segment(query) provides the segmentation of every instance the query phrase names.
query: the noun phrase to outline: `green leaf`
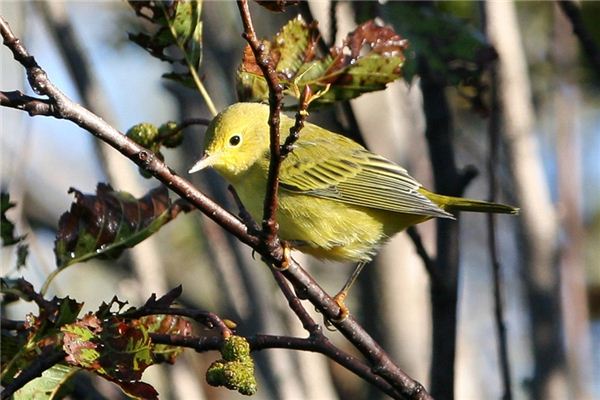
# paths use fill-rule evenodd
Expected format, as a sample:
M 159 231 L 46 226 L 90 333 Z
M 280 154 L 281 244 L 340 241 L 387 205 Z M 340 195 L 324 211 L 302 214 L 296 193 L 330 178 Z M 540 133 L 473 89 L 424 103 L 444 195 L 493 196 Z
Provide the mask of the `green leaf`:
M 262 41 L 276 65 L 276 70 L 285 94 L 298 98 L 304 85 L 309 85 L 313 93 L 324 91 L 324 94 L 317 98 L 313 104 L 326 104 L 357 97 L 364 93 L 385 89 L 387 84 L 401 77 L 401 71 L 404 61 L 404 52 L 409 44 L 387 26 L 380 26 L 374 21 L 367 21 L 348 34 L 341 47 L 332 47 L 326 56 L 317 58 L 316 51 L 318 32 L 316 25 L 309 25 L 299 17 L 289 22 L 271 41 Z M 238 97 L 244 101 L 263 101 L 268 99 L 268 88 L 264 77 L 249 46 L 244 49 L 243 61 L 238 70 L 237 83 Z
M 31 381 L 22 388 L 15 392 L 14 397 L 15 400 L 50 400 L 62 398 L 61 391 L 72 376 L 79 370 L 78 368 L 57 364 L 43 372 L 41 376 Z
M 164 225 L 172 220 L 182 211 L 189 211 L 189 206 L 185 203 L 178 201 L 171 203 L 166 188 L 162 186 L 152 190 L 140 199 L 136 199 L 128 192 L 114 191 L 109 185 L 100 183 L 97 187 L 96 195 L 84 194 L 71 187 L 70 192 L 75 192 L 76 201 L 72 205 L 70 211 L 61 216 L 54 249 L 58 268 L 62 269 L 72 264 L 85 261 L 94 258 L 116 259 L 126 249 L 134 246 L 156 232 Z
M 0 235 L 2 240 L 3 246 L 7 246 L 12 245 L 18 243 L 23 240 L 25 236 L 15 236 L 14 232 L 15 230 L 15 226 L 6 216 L 6 212 L 11 208 L 15 207 L 15 203 L 10 202 L 10 197 L 9 193 L 5 192 L 0 192 L 0 210 L 1 214 L 0 219 Z

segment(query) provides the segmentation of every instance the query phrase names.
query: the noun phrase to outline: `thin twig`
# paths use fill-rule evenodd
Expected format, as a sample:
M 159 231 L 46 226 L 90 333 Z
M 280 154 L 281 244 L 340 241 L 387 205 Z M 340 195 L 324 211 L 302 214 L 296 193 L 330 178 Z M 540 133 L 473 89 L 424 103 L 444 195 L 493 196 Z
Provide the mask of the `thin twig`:
M 52 103 L 46 99 L 42 99 L 29 96 L 17 90 L 18 91 L 4 91 L 0 92 L 0 105 L 25 111 L 31 116 L 52 116 L 58 118 L 58 114 L 54 108 Z
M 490 212 L 487 217 L 489 255 L 491 260 L 493 281 L 494 314 L 498 343 L 498 355 L 500 362 L 500 370 L 503 389 L 502 400 L 509 400 L 513 399 L 508 349 L 508 344 L 504 319 L 501 267 L 496 242 L 496 216 Z M 488 128 L 489 146 L 489 155 L 487 168 L 489 184 L 489 201 L 495 201 L 497 194 L 497 181 L 495 172 L 498 164 L 498 157 L 500 133 L 500 109 L 499 98 L 497 90 L 499 82 L 497 68 L 494 63 L 490 69 L 490 92 L 491 102 Z M 485 13 L 485 7 L 481 6 L 482 12 Z
M 202 118 L 190 118 L 183 121 L 177 126 L 178 130 L 182 130 L 190 126 L 197 125 L 207 126 L 209 125 L 211 121 L 210 119 Z
M 281 157 L 284 158 L 292 152 L 294 143 L 299 139 L 300 133 L 304 126 L 304 122 L 308 116 L 307 110 L 312 97 L 312 93 L 309 85 L 306 85 L 304 88 L 299 100 L 298 110 L 295 116 L 295 124 L 290 128 L 289 133 L 284 143 L 281 147 Z
M 164 307 L 142 307 L 131 312 L 126 312 L 118 316 L 122 318 L 137 319 L 144 316 L 155 315 L 172 315 L 186 317 L 202 324 L 209 328 L 217 327 L 223 337 L 231 335 L 231 330 L 217 314 L 199 310 L 186 308 Z
M 273 276 L 287 300 L 290 307 L 296 315 L 303 325 L 304 329 L 312 335 L 315 334 L 320 333 L 320 327 L 314 320 L 303 306 L 297 295 L 295 295 L 288 285 L 281 272 L 272 269 Z
M 276 212 L 278 203 L 278 180 L 281 163 L 280 132 L 280 114 L 282 109 L 283 91 L 273 61 L 265 47 L 257 38 L 252 22 L 247 0 L 238 0 L 238 5 L 244 28 L 244 32 L 242 36 L 246 39 L 265 78 L 269 89 L 269 99 L 270 111 L 268 124 L 270 128 L 270 160 L 267 184 L 267 191 L 265 197 L 263 215 L 263 232 L 265 236 L 265 244 L 272 250 L 281 248 L 277 236 Z
M 420 234 L 418 230 L 415 226 L 410 226 L 406 231 L 413 243 L 415 247 L 417 253 L 423 262 L 425 268 L 429 275 L 431 280 L 436 280 L 440 279 L 440 278 L 435 267 L 435 260 L 431 258 L 424 245 Z

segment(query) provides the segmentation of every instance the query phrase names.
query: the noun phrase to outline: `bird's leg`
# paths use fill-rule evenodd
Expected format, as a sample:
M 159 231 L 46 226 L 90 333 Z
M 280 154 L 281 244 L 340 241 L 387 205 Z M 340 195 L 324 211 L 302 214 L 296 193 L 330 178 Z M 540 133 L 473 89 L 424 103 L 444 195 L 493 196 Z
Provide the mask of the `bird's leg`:
M 366 262 L 361 262 L 357 264 L 357 265 L 351 275 L 346 282 L 341 290 L 334 296 L 334 300 L 340 308 L 340 313 L 334 322 L 340 322 L 344 320 L 348 317 L 349 313 L 349 308 L 343 303 L 350 289 L 358 277 L 362 270 L 366 264 Z

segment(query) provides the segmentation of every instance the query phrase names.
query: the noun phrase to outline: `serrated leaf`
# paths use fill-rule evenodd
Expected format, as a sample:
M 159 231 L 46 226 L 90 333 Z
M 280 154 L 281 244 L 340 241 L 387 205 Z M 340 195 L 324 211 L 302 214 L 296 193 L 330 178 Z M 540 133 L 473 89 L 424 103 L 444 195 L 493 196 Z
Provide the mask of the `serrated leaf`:
M 14 400 L 51 400 L 61 398 L 60 392 L 71 377 L 79 370 L 78 368 L 57 364 L 43 372 L 41 377 L 36 378 L 14 393 Z
M 67 354 L 66 361 L 75 366 L 92 371 L 117 384 L 127 393 L 135 397 L 146 398 L 155 398 L 156 392 L 151 386 L 140 381 L 142 374 L 146 368 L 154 363 L 152 352 L 152 344 L 146 328 L 139 320 L 124 320 L 114 316 L 101 320 L 97 316 L 90 313 L 83 318 L 72 324 L 63 327 L 63 349 Z
M 176 217 L 180 211 L 189 211 L 188 207 L 179 202 L 171 203 L 166 188 L 162 186 L 152 190 L 138 200 L 126 192 L 114 191 L 109 185 L 100 183 L 97 187 L 96 195 L 84 194 L 72 188 L 68 192 L 75 192 L 76 201 L 72 205 L 70 211 L 61 216 L 54 249 L 57 263 L 59 269 L 78 262 L 83 262 L 93 258 L 100 258 L 117 259 L 125 249 L 134 246 L 156 232 L 164 225 Z
M 369 21 L 359 26 L 347 36 L 341 47 L 332 47 L 327 55 L 316 59 L 315 48 L 318 37 L 317 25 L 308 25 L 299 17 L 287 23 L 271 41 L 262 41 L 275 63 L 280 81 L 284 86 L 284 94 L 298 98 L 302 87 L 309 85 L 313 93 L 324 91 L 312 104 L 325 104 L 357 97 L 364 93 L 384 89 L 388 83 L 400 78 L 406 50 L 408 43 L 387 26 L 378 25 L 375 21 Z M 244 101 L 259 101 L 268 99 L 268 86 L 252 52 L 246 47 L 238 73 L 237 81 L 238 97 Z

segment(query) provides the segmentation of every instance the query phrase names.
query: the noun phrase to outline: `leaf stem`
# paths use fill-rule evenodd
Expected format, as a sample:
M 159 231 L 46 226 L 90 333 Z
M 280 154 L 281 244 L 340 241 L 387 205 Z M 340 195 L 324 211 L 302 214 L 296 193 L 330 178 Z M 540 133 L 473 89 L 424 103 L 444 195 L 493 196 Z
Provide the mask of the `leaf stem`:
M 197 71 L 197 67 L 192 62 L 189 57 L 189 55 L 184 47 L 177 38 L 177 35 L 174 28 L 172 22 L 163 6 L 163 11 L 164 15 L 168 22 L 169 29 L 178 47 L 182 52 L 184 56 L 186 63 L 195 85 L 202 96 L 212 116 L 216 116 L 218 112 L 210 95 L 206 89 L 200 78 Z

